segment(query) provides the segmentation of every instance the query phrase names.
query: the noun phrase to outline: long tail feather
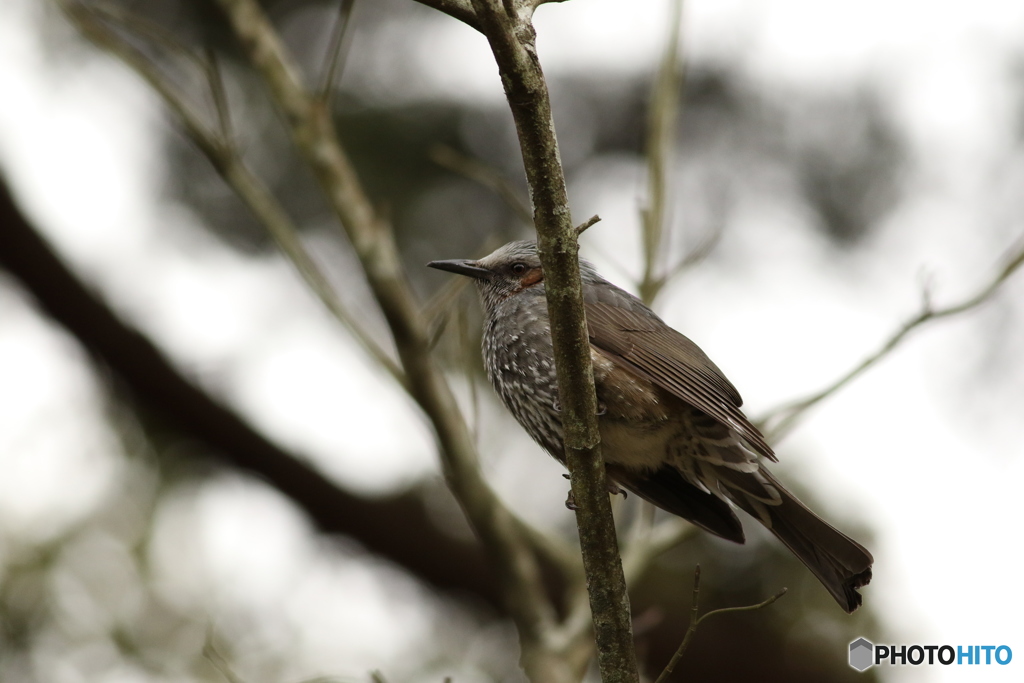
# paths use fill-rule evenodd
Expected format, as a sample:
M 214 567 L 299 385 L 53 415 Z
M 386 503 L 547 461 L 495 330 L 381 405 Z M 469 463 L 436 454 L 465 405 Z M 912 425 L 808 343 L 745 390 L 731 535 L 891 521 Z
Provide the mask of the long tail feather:
M 861 605 L 862 597 L 856 590 L 870 582 L 873 558 L 865 548 L 820 518 L 781 485 L 765 468 L 761 467 L 759 473 L 780 495 L 781 503 L 767 504 L 733 488 L 730 497 L 742 509 L 760 521 L 795 554 L 820 581 L 846 612 L 851 613 Z

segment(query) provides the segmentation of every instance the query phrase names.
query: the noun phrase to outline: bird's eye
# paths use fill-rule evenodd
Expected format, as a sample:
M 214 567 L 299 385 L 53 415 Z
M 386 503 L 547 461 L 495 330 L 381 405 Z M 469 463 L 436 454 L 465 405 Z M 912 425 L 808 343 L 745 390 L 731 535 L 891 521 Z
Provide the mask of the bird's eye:
M 512 272 L 517 275 L 521 275 L 526 272 L 527 266 L 523 263 L 514 263 L 511 268 Z

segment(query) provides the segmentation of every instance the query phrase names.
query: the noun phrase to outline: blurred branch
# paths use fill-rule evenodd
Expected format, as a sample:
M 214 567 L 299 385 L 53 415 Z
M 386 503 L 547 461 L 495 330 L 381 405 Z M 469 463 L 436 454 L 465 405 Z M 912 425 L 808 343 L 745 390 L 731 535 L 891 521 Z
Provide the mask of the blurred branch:
M 243 679 L 235 673 L 230 663 L 218 649 L 214 643 L 212 630 L 208 629 L 206 639 L 202 649 L 202 655 L 225 680 L 228 683 L 244 683 Z
M 642 211 L 642 230 L 644 261 L 644 272 L 638 288 L 642 300 L 650 305 L 666 282 L 666 277 L 658 272 L 665 242 L 665 231 L 669 211 L 668 182 L 670 160 L 674 152 L 675 130 L 677 123 L 684 76 L 681 54 L 681 29 L 683 0 L 673 0 L 670 20 L 670 34 L 664 50 L 653 90 L 649 113 L 646 152 L 648 175 L 647 206 Z
M 526 225 L 531 225 L 533 220 L 532 212 L 527 202 L 523 201 L 517 188 L 505 177 L 494 169 L 476 160 L 469 157 L 446 145 L 439 144 L 432 147 L 430 151 L 430 158 L 439 165 L 478 183 L 496 192 Z
M 708 618 L 719 614 L 757 610 L 771 605 L 785 594 L 787 589 L 783 588 L 773 596 L 758 604 L 745 606 L 722 608 L 710 611 L 698 618 L 700 582 L 700 565 L 695 567 L 694 584 L 690 622 L 683 640 L 668 664 L 655 683 L 664 683 L 671 674 L 685 652 L 699 625 Z
M 329 105 L 331 99 L 332 92 L 336 85 L 346 56 L 349 44 L 345 39 L 350 25 L 352 12 L 355 4 L 355 0 L 339 0 L 338 15 L 332 33 L 330 46 L 327 55 L 328 60 L 323 75 L 319 91 L 318 98 Z
M 671 0 L 670 31 L 663 50 L 657 75 L 652 89 L 645 154 L 648 169 L 647 206 L 641 212 L 642 223 L 643 275 L 637 286 L 639 297 L 648 305 L 652 305 L 662 289 L 686 268 L 703 260 L 719 241 L 720 230 L 713 231 L 692 250 L 666 271 L 662 267 L 670 202 L 668 190 L 671 158 L 675 151 L 675 131 L 678 121 L 685 76 L 681 35 L 683 0 Z M 640 508 L 623 555 L 624 570 L 631 585 L 642 576 L 656 557 L 685 539 L 692 527 L 669 521 L 653 528 L 654 505 L 640 500 Z
M 234 137 L 226 91 L 218 64 L 216 54 L 209 48 L 206 52 L 206 58 L 203 63 L 218 119 L 220 138 L 230 149 L 234 149 Z
M 216 107 L 221 134 L 212 132 L 199 114 L 188 104 L 186 96 L 175 87 L 144 54 L 108 27 L 100 17 L 116 22 L 124 29 L 130 31 L 145 25 L 124 12 L 103 8 L 100 14 L 88 7 L 70 0 L 56 0 L 66 15 L 82 33 L 100 47 L 121 59 L 147 81 L 178 117 L 188 134 L 222 177 L 243 199 L 299 272 L 310 288 L 333 315 L 350 331 L 362 348 L 403 386 L 406 382 L 403 372 L 398 366 L 348 311 L 301 242 L 297 227 L 271 192 L 243 163 L 230 138 L 230 119 L 219 71 L 214 63 L 202 61 L 181 46 L 175 47 L 203 66 Z M 177 45 L 165 37 L 164 42 L 169 46 Z
M 538 638 L 554 618 L 535 553 L 560 575 L 554 584 L 563 586 L 576 567 L 570 555 L 555 542 L 518 519 L 504 506 L 480 475 L 474 445 L 447 383 L 430 356 L 426 328 L 403 274 L 389 227 L 374 212 L 333 132 L 327 108 L 302 88 L 278 38 L 255 1 L 221 2 L 255 67 L 261 71 L 275 101 L 287 115 L 294 142 L 310 164 L 345 227 L 374 294 L 389 325 L 403 366 L 401 370 L 379 350 L 373 355 L 388 367 L 431 419 L 441 446 L 443 470 L 452 490 L 486 548 L 499 577 L 505 609 L 514 617 L 526 639 Z M 134 66 L 182 119 L 195 140 L 236 191 L 270 227 L 283 250 L 294 260 L 313 287 L 333 306 L 333 293 L 301 246 L 293 227 L 274 199 L 245 168 L 225 141 L 210 133 L 174 87 L 162 77 L 143 55 L 112 33 L 83 6 L 64 0 L 58 0 L 81 31 Z
M 472 0 L 478 23 L 492 50 L 516 125 L 533 206 L 538 248 L 543 269 L 556 371 L 566 460 L 571 476 L 572 492 L 578 507 L 576 514 L 602 681 L 638 681 L 629 605 L 609 498 L 605 466 L 601 457 L 594 381 L 583 302 L 576 229 L 572 223 L 564 176 L 559 157 L 547 87 L 537 55 L 534 29 L 523 3 L 507 0 L 502 5 L 494 0 Z
M 249 472 L 276 489 L 304 512 L 321 532 L 347 535 L 358 540 L 368 551 L 384 557 L 438 588 L 474 595 L 499 609 L 503 608 L 499 592 L 478 545 L 465 542 L 437 529 L 431 522 L 420 493 L 410 491 L 384 499 L 368 499 L 348 493 L 307 464 L 307 459 L 282 449 L 233 412 L 186 379 L 149 339 L 123 321 L 68 269 L 20 211 L 0 177 L 0 264 L 30 292 L 43 312 L 74 336 L 122 390 L 126 389 L 134 406 L 186 437 L 209 447 L 195 451 Z
M 990 300 L 1004 282 L 1024 264 L 1024 238 L 1007 258 L 1005 264 L 996 275 L 975 293 L 957 304 L 937 309 L 932 306 L 930 290 L 926 286 L 922 292 L 922 305 L 919 313 L 896 330 L 879 349 L 845 374 L 823 389 L 804 398 L 784 405 L 775 409 L 758 421 L 768 440 L 775 442 L 787 435 L 808 410 L 836 393 L 888 355 L 913 331 L 928 322 L 949 317 L 972 310 Z
M 484 545 L 498 575 L 507 609 L 517 626 L 523 650 L 523 662 L 529 676 L 544 678 L 552 667 L 561 666 L 543 649 L 543 641 L 555 620 L 555 611 L 545 592 L 536 555 L 543 556 L 565 571 L 564 556 L 551 554 L 552 544 L 534 544 L 540 536 L 512 514 L 482 477 L 472 436 L 449 386 L 430 351 L 428 327 L 406 279 L 389 224 L 374 210 L 348 157 L 337 138 L 328 110 L 302 87 L 297 68 L 256 0 L 217 0 L 247 57 L 264 81 L 275 104 L 284 115 L 294 144 L 313 172 L 340 221 L 364 271 L 368 285 L 387 322 L 407 378 L 406 389 L 432 423 L 439 443 L 442 467 L 449 486 Z M 446 2 L 445 6 L 466 9 L 461 3 Z

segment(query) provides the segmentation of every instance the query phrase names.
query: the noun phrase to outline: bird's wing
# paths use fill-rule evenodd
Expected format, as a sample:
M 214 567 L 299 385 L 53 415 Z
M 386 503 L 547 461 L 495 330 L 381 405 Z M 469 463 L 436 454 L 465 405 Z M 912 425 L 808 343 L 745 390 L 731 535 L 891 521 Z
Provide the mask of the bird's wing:
M 609 286 L 598 289 L 585 300 L 585 306 L 590 342 L 613 358 L 714 419 L 734 429 L 760 453 L 774 462 L 778 460 L 759 431 L 749 421 L 739 409 L 743 401 L 736 389 L 696 344 L 664 323 L 638 300 L 622 291 Z

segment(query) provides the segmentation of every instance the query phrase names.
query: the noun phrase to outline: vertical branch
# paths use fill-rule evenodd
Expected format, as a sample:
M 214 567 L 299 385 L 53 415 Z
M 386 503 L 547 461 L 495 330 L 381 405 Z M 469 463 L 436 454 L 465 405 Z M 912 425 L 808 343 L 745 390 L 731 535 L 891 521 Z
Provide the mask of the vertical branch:
M 652 89 L 648 115 L 645 154 L 647 165 L 647 203 L 641 212 L 641 232 L 644 262 L 642 278 L 638 285 L 638 294 L 645 304 L 652 306 L 655 299 L 672 276 L 672 272 L 661 272 L 669 203 L 668 192 L 671 159 L 675 145 L 675 133 L 684 74 L 681 55 L 681 31 L 683 0 L 672 0 L 669 35 L 663 50 L 658 71 Z M 651 543 L 655 506 L 647 501 L 640 500 L 638 514 L 629 534 L 629 541 L 623 554 L 627 575 L 631 578 L 642 573 L 653 557 Z M 673 524 L 670 529 L 679 530 Z
M 341 72 L 347 53 L 349 44 L 346 38 L 351 21 L 355 0 L 340 0 L 337 18 L 333 29 L 325 67 L 317 98 L 321 101 L 328 104 Z
M 578 258 L 577 232 L 572 223 L 546 83 L 537 57 L 534 29 L 529 19 L 532 10 L 513 0 L 472 0 L 477 22 L 492 48 L 516 125 L 533 204 L 540 257 L 543 266 L 562 416 L 565 450 L 577 512 L 578 526 L 598 650 L 598 663 L 603 681 L 638 681 L 628 599 L 609 499 L 604 464 L 600 454 L 596 396 L 584 310 Z
M 663 54 L 653 89 L 648 118 L 648 131 L 645 153 L 648 171 L 647 205 L 642 211 L 642 231 L 644 262 L 644 271 L 639 288 L 640 298 L 650 305 L 664 284 L 665 278 L 659 271 L 668 213 L 668 178 L 670 170 L 670 159 L 674 149 L 675 133 L 684 74 L 681 61 L 681 24 L 683 0 L 673 0 L 670 21 L 670 35 Z

